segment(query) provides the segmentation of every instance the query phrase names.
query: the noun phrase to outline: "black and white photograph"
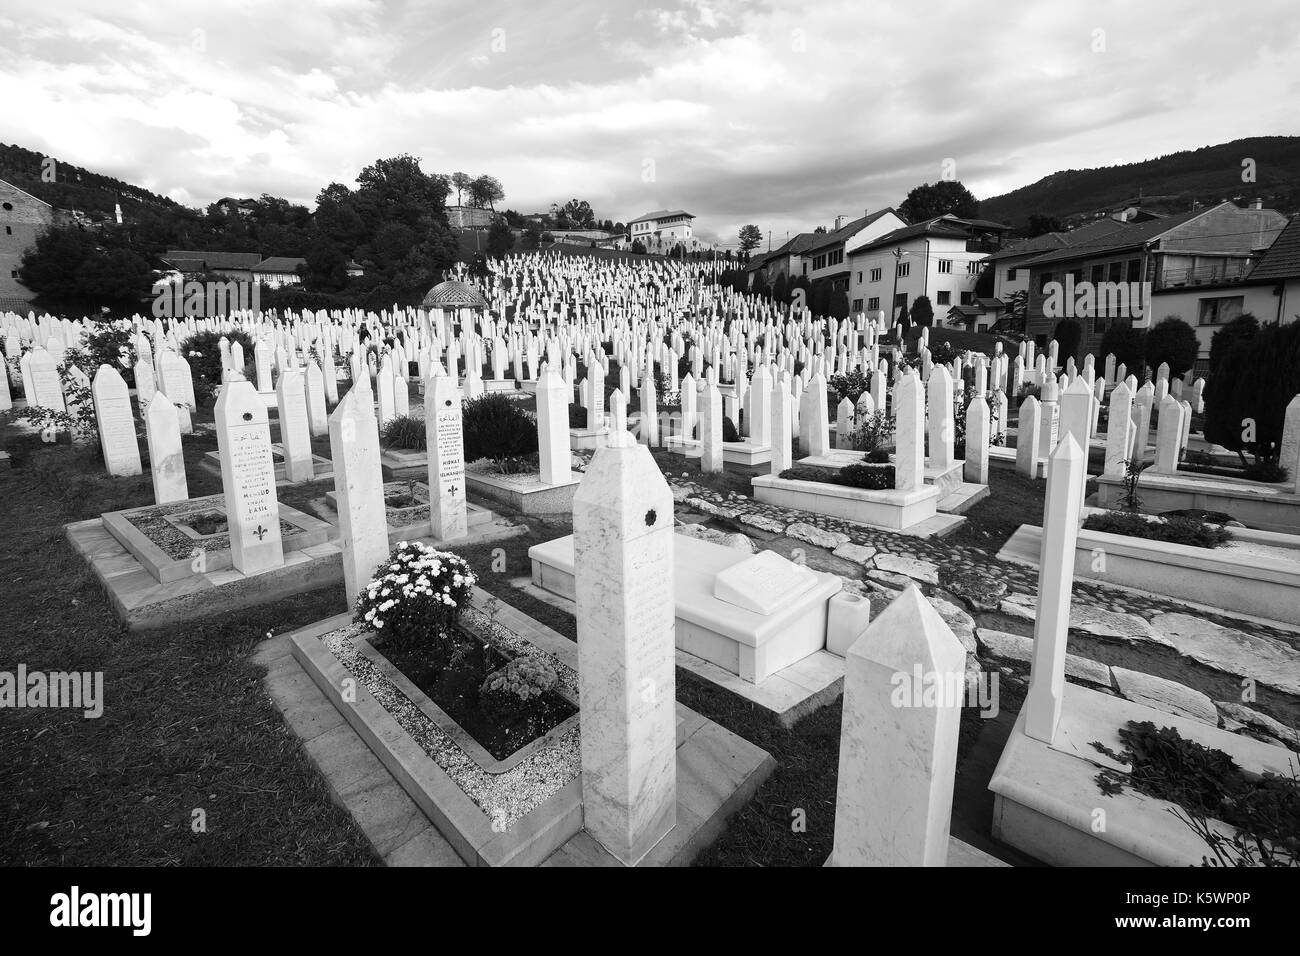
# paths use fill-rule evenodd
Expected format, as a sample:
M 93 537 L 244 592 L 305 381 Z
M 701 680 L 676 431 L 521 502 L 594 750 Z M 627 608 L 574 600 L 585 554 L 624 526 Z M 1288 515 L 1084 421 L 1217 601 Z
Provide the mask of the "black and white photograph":
M 877 886 L 871 908 L 930 924 L 937 897 L 1021 933 L 1016 898 L 1066 937 L 1204 933 L 1222 947 L 1292 922 L 1276 869 L 1300 867 L 1300 7 L 1291 0 L 997 0 L 570 0 L 203 0 L 6 0 L 0 10 L 0 351 L 0 881 L 0 925 L 71 939 L 202 941 L 200 898 L 277 900 L 272 941 L 341 943 L 336 922 L 372 941 L 424 926 L 426 948 L 460 920 L 521 931 L 522 902 L 552 891 L 565 929 L 582 928 L 593 890 L 683 901 L 727 887 L 737 870 L 815 870 L 791 890 L 730 891 L 764 926 Z M 366 870 L 564 867 L 550 877 Z

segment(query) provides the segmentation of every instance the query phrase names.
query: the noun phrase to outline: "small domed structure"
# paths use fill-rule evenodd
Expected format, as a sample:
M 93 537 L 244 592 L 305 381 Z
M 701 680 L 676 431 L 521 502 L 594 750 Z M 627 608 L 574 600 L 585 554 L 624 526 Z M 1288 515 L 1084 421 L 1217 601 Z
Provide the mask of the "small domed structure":
M 482 309 L 487 307 L 488 303 L 481 293 L 473 286 L 460 281 L 448 280 L 435 285 L 425 296 L 421 303 L 421 307 L 456 308 L 465 308 Z

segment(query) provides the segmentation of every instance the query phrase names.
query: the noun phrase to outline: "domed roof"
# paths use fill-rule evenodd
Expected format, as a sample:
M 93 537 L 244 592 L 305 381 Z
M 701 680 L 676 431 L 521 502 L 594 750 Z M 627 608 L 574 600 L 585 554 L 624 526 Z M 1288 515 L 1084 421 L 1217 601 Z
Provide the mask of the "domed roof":
M 420 305 L 428 307 L 454 307 L 485 308 L 488 302 L 475 287 L 461 281 L 449 280 L 435 285 L 426 295 Z

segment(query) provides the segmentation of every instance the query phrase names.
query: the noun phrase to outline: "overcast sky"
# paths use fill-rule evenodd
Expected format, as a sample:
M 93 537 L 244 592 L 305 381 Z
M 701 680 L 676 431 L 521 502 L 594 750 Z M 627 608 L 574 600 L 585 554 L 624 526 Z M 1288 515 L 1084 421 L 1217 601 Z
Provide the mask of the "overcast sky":
M 1293 0 L 1212 3 L 1164 0 L 820 2 L 533 0 L 414 3 L 367 0 L 111 0 L 5 0 L 0 9 L 0 138 L 200 207 L 222 196 L 279 195 L 309 205 L 330 181 L 348 182 L 373 159 L 411 152 L 428 171 L 491 173 L 504 183 L 507 206 L 527 213 L 576 196 L 589 200 L 599 217 L 624 221 L 650 209 L 683 207 L 697 216 L 697 233 L 733 242 L 739 225 L 753 221 L 782 242 L 787 234 L 902 201 L 911 185 L 940 179 L 946 159 L 978 198 L 996 195 L 1060 170 L 1126 162 L 1246 136 L 1300 133 L 1300 4 Z

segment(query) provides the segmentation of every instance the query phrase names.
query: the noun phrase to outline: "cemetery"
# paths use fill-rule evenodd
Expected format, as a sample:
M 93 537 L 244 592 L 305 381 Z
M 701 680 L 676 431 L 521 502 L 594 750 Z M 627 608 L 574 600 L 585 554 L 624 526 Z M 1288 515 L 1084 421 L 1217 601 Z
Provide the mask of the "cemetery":
M 0 479 L 12 501 L 5 565 L 29 593 L 22 613 L 69 638 L 138 700 L 121 720 L 177 766 L 200 740 L 202 792 L 220 794 L 246 774 L 251 794 L 221 805 L 254 835 L 223 846 L 223 862 L 486 866 L 893 866 L 1296 865 L 1300 754 L 1300 398 L 1257 412 L 1263 433 L 1243 450 L 1216 423 L 1225 380 L 1122 365 L 1111 355 L 1059 355 L 1059 344 L 985 333 L 954 350 L 940 327 L 903 325 L 874 310 L 838 319 L 724 286 L 708 263 L 522 253 L 487 259 L 482 273 L 458 268 L 416 308 L 258 311 L 112 321 L 0 313 L 6 380 Z M 204 860 L 209 850 L 138 840 L 129 862 Z M 15 755 L 38 788 L 69 788 L 29 740 Z M 107 738 L 60 729 L 60 745 L 90 761 Z M 147 778 L 105 798 L 110 813 L 167 783 Z M 50 859 L 63 836 L 32 834 L 32 856 Z M 125 842 L 79 847 L 81 859 L 104 860 Z M 1229 466 L 1248 451 L 1275 471 L 1248 471 Z M 40 639 L 22 635 L 19 652 L 40 659 Z M 1208 785 L 1196 760 L 1219 768 Z

